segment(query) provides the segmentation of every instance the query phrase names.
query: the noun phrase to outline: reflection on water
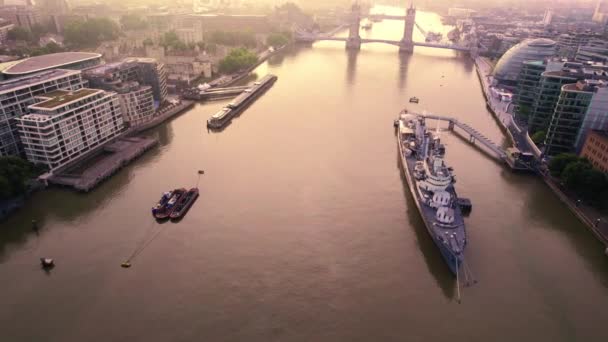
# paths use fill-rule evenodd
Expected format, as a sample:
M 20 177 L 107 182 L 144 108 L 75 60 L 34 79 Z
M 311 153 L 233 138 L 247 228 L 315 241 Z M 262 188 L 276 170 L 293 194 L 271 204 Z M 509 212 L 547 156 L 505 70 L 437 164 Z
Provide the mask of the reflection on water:
M 453 134 L 443 133 L 448 162 L 457 172 L 459 194 L 472 200 L 474 208 L 467 220 L 467 260 L 480 283 L 464 290 L 462 304 L 456 304 L 453 278 L 422 223 L 398 166 L 393 120 L 404 106 L 457 117 L 498 143 L 504 136 L 493 117 L 487 112 L 474 68 L 464 55 L 449 51 L 417 48 L 413 54 L 401 56 L 395 46 L 366 43 L 358 54 L 345 51 L 343 43 L 327 42 L 284 50 L 281 63 L 267 62 L 256 69 L 256 75 L 276 74 L 279 80 L 223 132 L 207 135 L 205 121 L 229 101 L 205 102 L 146 134 L 160 138 L 160 145 L 90 193 L 80 194 L 57 188 L 34 195 L 23 210 L 0 225 L 0 278 L 2 282 L 0 321 L 3 341 L 69 341 L 124 340 L 134 335 L 143 340 L 311 341 L 402 340 L 410 338 L 427 341 L 605 341 L 608 335 L 603 326 L 608 317 L 608 261 L 597 242 L 537 178 L 512 173 Z M 201 196 L 182 222 L 158 226 L 150 216 L 150 208 L 164 190 L 196 184 L 199 169 L 207 171 L 200 181 Z M 386 21 L 375 24 L 370 37 L 400 40 L 403 23 Z M 127 271 L 119 266 L 138 244 L 158 228 L 162 232 Z M 39 256 L 54 257 L 58 266 L 47 276 L 39 267 Z M 440 27 L 438 16 L 421 13 L 420 20 Z M 416 107 L 406 102 L 412 95 L 422 99 Z M 31 228 L 32 218 L 40 223 L 39 236 Z M 22 328 L 34 321 L 37 329 Z
M 420 251 L 424 257 L 428 270 L 433 276 L 438 286 L 441 290 L 443 294 L 447 299 L 451 300 L 455 299 L 455 282 L 449 269 L 443 260 L 440 253 L 429 234 L 419 213 L 410 192 L 408 183 L 403 173 L 403 168 L 400 161 L 399 154 L 397 150 L 397 167 L 403 186 L 403 193 L 407 206 L 407 214 L 410 225 L 414 230 Z

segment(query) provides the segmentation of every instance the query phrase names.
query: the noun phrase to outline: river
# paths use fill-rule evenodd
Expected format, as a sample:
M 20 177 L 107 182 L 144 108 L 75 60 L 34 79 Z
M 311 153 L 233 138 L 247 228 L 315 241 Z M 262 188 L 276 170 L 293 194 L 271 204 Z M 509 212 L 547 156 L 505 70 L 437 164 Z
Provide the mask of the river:
M 400 57 L 395 46 L 364 45 L 359 53 L 346 52 L 342 43 L 329 42 L 294 48 L 270 59 L 256 70 L 258 77 L 270 72 L 279 76 L 274 86 L 221 133 L 207 132 L 205 120 L 228 102 L 201 104 L 148 134 L 159 137 L 161 144 L 88 195 L 55 188 L 36 194 L 21 211 L 0 225 L 0 335 L 2 341 L 432 341 L 608 341 L 608 259 L 601 246 L 539 179 L 523 174 L 515 174 L 448 131 L 442 134 L 449 164 L 456 169 L 459 195 L 472 199 L 473 211 L 466 221 L 468 232 L 467 261 L 479 283 L 463 289 L 461 304 L 456 301 L 456 283 L 424 228 L 400 171 L 392 121 L 413 95 L 421 99 L 414 108 L 457 117 L 499 143 L 507 143 L 495 120 L 486 109 L 472 60 L 453 51 L 416 48 L 413 54 Z M 157 224 L 151 219 L 150 208 L 164 190 L 195 185 L 199 168 L 206 172 L 200 181 L 201 197 L 182 222 Z M 401 39 L 402 23 L 383 21 L 361 35 L 389 39 Z M 437 15 L 418 12 L 418 20 L 426 29 L 443 29 Z M 145 239 L 157 236 L 133 261 L 130 270 L 119 266 Z M 37 259 L 42 256 L 54 257 L 58 266 L 48 273 L 41 270 Z M 31 231 L 31 219 L 39 221 L 40 232 Z

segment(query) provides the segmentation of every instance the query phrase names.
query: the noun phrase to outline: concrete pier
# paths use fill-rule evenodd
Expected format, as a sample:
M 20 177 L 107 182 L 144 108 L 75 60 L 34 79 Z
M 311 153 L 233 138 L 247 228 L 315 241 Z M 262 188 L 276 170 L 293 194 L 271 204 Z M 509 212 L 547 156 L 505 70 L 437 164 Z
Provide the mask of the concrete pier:
M 88 192 L 102 182 L 117 172 L 129 163 L 156 145 L 159 140 L 145 137 L 122 137 L 106 145 L 103 149 L 83 160 L 71 167 L 52 175 L 48 179 L 48 183 L 57 185 L 68 186 L 80 191 Z

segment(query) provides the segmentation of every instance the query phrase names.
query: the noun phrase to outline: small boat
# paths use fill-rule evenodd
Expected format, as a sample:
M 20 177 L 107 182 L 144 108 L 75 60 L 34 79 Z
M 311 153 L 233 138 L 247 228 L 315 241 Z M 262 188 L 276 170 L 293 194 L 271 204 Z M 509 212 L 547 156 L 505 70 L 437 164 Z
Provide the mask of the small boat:
M 169 191 L 163 193 L 160 200 L 159 201 L 152 209 L 152 214 L 154 215 L 159 211 L 165 207 L 168 201 L 169 201 L 173 194 L 173 191 Z
M 177 220 L 182 218 L 187 212 L 199 196 L 199 192 L 198 188 L 193 188 L 188 191 L 182 196 L 181 196 L 179 200 L 170 214 L 170 218 L 173 220 Z
M 54 260 L 51 258 L 40 258 L 40 260 L 42 268 L 47 269 L 53 268 L 54 266 Z
M 184 188 L 180 188 L 175 190 L 171 192 L 171 195 L 167 202 L 159 208 L 153 213 L 154 217 L 159 220 L 168 219 L 180 198 L 188 191 Z
M 409 100 L 410 103 L 419 103 L 419 99 L 416 97 L 411 97 Z

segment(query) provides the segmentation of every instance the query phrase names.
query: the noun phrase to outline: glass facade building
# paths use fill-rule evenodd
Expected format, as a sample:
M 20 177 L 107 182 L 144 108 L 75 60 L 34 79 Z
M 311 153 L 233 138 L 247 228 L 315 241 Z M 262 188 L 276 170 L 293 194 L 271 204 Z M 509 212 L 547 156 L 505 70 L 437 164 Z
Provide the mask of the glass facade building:
M 509 84 L 515 84 L 525 61 L 529 61 L 544 60 L 555 55 L 556 44 L 553 40 L 542 38 L 536 39 L 527 39 L 509 49 L 499 60 L 494 68 L 493 75 L 495 79 L 502 83 Z

